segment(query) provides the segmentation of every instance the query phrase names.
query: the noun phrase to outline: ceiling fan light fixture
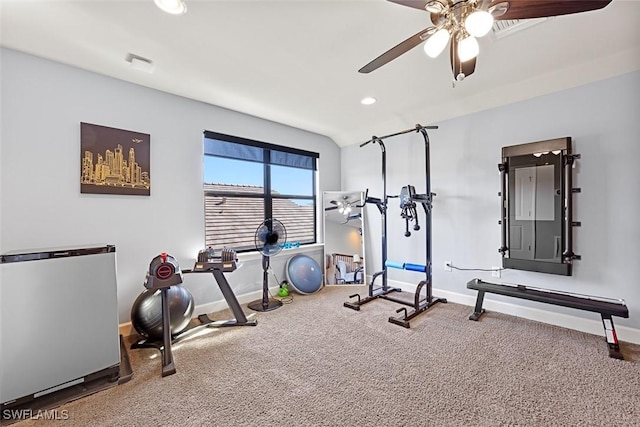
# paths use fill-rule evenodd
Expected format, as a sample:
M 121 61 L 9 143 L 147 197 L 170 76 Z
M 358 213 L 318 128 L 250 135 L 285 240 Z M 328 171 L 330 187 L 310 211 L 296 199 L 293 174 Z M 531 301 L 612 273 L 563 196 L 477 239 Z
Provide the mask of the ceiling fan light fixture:
M 424 45 L 424 50 L 427 55 L 432 58 L 437 58 L 444 49 L 449 41 L 450 35 L 449 31 L 445 28 L 441 28 L 428 39 L 427 40 Z
M 469 36 L 459 41 L 458 46 L 458 57 L 461 62 L 465 62 L 474 58 L 478 56 L 479 50 L 479 45 L 475 37 L 469 35 Z
M 187 9 L 186 4 L 184 0 L 154 0 L 155 5 L 165 12 L 170 14 L 179 15 L 186 13 Z
M 488 33 L 491 29 L 493 25 L 494 19 L 492 15 L 489 12 L 481 10 L 477 10 L 468 15 L 464 23 L 465 28 L 469 34 L 475 37 L 482 37 Z

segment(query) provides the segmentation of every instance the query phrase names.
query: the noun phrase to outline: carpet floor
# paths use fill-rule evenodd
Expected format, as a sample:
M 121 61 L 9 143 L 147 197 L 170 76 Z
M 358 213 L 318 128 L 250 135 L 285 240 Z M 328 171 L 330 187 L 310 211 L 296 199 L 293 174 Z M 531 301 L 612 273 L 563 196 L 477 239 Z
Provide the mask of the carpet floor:
M 246 312 L 259 320 L 256 327 L 207 328 L 202 334 L 172 346 L 177 373 L 162 379 L 160 352 L 152 349 L 128 350 L 134 373 L 131 381 L 61 406 L 69 419 L 55 421 L 27 420 L 14 425 L 21 427 L 50 425 L 73 426 L 488 426 L 640 426 L 640 346 L 621 342 L 625 361 L 609 358 L 605 338 L 489 311 L 478 323 L 467 320 L 473 308 L 453 303 L 439 304 L 412 320 L 409 330 L 386 321 L 402 305 L 378 299 L 355 311 L 342 307 L 351 292 L 366 295 L 366 288 L 332 286 L 311 295 L 293 295 L 293 301 L 274 311 L 263 313 Z M 213 319 L 225 319 L 229 312 L 211 314 Z

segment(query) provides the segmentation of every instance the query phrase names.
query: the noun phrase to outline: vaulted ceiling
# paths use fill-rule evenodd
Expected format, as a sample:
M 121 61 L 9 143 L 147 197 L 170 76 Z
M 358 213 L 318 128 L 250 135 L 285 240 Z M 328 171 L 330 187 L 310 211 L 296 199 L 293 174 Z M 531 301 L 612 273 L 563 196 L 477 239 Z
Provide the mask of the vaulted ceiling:
M 640 0 L 616 0 L 601 10 L 553 18 L 482 38 L 475 73 L 454 86 L 447 54 L 431 60 L 419 46 L 370 74 L 357 73 L 362 66 L 406 38 L 431 25 L 428 13 L 382 0 L 276 0 L 248 1 L 187 0 L 188 12 L 177 17 L 160 11 L 151 0 L 0 0 L 0 45 L 120 79 L 326 135 L 342 146 L 362 142 L 374 135 L 382 135 L 419 124 L 435 124 L 443 120 L 506 104 L 640 69 Z M 127 59 L 133 55 L 152 60 L 154 71 L 148 74 L 132 68 Z M 375 97 L 379 102 L 366 107 L 359 103 L 364 96 Z

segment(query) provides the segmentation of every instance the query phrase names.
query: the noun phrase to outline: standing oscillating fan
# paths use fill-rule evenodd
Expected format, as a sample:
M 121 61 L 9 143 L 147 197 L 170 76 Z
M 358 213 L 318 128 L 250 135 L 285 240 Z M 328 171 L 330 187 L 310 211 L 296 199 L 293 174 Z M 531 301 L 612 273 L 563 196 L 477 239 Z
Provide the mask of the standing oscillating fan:
M 268 286 L 268 271 L 270 263 L 270 257 L 279 253 L 282 249 L 283 244 L 286 242 L 286 230 L 283 224 L 279 221 L 275 219 L 266 219 L 257 229 L 255 235 L 255 244 L 256 248 L 263 256 L 262 262 L 263 270 L 263 295 L 261 300 L 253 301 L 247 305 L 251 310 L 264 312 L 270 311 L 282 306 L 282 302 L 278 300 L 270 300 Z

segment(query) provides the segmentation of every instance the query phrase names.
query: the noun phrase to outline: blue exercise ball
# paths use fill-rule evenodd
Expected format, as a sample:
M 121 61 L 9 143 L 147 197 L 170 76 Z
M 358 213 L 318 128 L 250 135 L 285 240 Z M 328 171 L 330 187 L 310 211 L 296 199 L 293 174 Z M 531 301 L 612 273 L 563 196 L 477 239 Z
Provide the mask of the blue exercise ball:
M 133 305 L 131 311 L 131 318 L 132 324 L 136 331 L 144 337 L 152 339 L 163 339 L 162 303 L 161 290 L 157 289 L 147 289 L 138 296 Z M 188 289 L 182 286 L 176 285 L 168 288 L 167 294 L 170 317 L 170 325 L 171 335 L 174 336 L 183 331 L 188 325 L 194 310 L 194 301 L 192 296 Z
M 295 291 L 302 294 L 310 294 L 316 292 L 321 289 L 323 280 L 322 270 L 318 263 L 312 258 L 306 255 L 298 254 L 290 258 L 287 262 L 285 268 L 289 285 Z

